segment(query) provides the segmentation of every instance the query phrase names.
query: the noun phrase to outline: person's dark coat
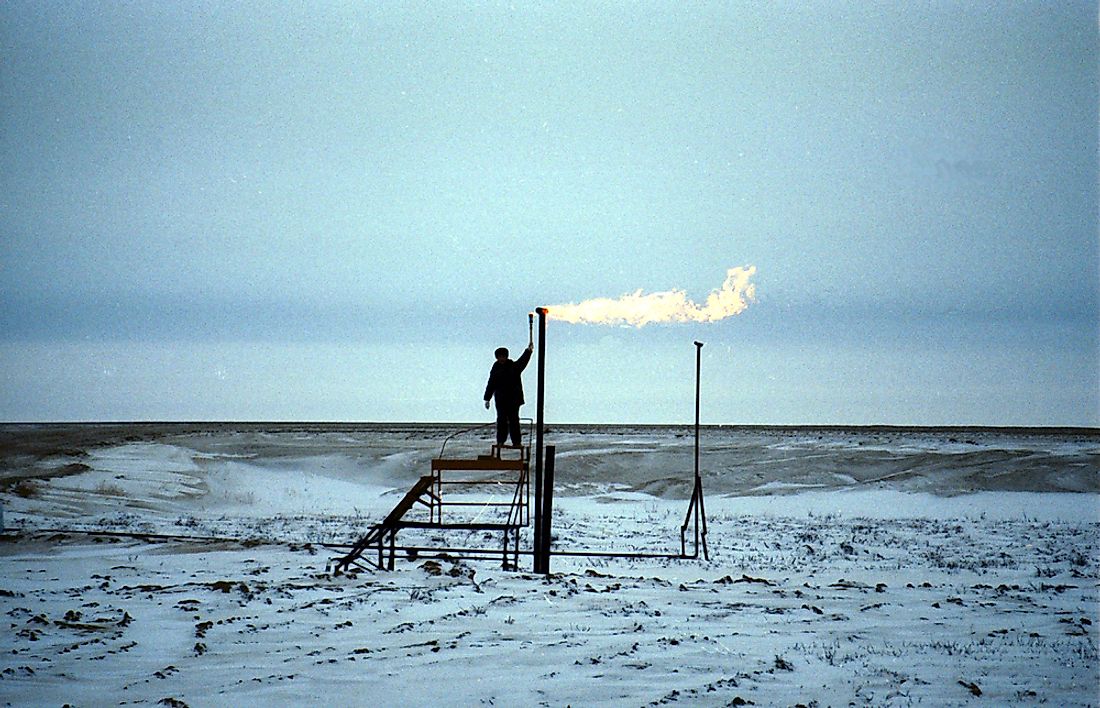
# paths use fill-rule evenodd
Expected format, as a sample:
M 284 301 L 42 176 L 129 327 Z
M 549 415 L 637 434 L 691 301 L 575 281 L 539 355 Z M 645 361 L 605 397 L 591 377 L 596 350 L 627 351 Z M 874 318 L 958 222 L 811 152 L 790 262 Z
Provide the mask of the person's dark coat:
M 497 410 L 517 408 L 525 402 L 522 385 L 521 374 L 531 358 L 531 350 L 526 350 L 515 362 L 509 359 L 495 362 L 491 369 L 484 396 L 485 402 L 495 397 L 495 403 Z

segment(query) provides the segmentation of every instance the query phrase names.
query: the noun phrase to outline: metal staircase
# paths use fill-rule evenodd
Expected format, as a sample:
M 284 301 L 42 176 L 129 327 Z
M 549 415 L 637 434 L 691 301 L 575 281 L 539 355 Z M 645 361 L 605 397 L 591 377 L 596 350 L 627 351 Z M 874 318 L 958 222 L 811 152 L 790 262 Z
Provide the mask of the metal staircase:
M 529 501 L 530 493 L 529 469 L 530 451 L 529 447 L 493 446 L 490 454 L 469 458 L 450 458 L 442 456 L 447 447 L 445 440 L 440 455 L 431 461 L 431 474 L 420 478 L 379 524 L 375 524 L 341 557 L 335 560 L 333 571 L 336 575 L 353 570 L 393 570 L 399 550 L 410 558 L 446 555 L 486 560 L 500 558 L 504 567 L 517 567 L 520 550 L 520 529 L 530 523 Z M 441 545 L 423 546 L 397 546 L 398 532 L 407 529 L 426 529 L 497 532 L 501 533 L 501 545 L 495 548 L 465 548 Z M 412 513 L 419 504 L 428 510 L 428 520 L 414 518 Z

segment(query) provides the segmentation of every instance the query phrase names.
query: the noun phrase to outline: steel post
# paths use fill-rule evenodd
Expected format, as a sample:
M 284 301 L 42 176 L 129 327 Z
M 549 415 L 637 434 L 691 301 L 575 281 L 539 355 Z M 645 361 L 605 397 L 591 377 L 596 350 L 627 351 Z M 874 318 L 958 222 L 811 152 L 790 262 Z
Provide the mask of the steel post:
M 544 400 L 545 360 L 546 308 L 540 307 L 535 309 L 538 316 L 538 345 L 536 431 L 535 470 L 535 499 L 534 540 L 533 544 L 534 552 L 534 572 L 545 572 L 543 560 L 540 550 L 543 546 L 542 534 L 543 530 L 542 515 L 543 469 Z
M 702 342 L 695 341 L 696 350 L 696 386 L 695 397 L 694 462 L 694 474 L 697 480 L 700 475 L 699 464 L 700 410 L 700 390 L 701 354 Z
M 545 490 L 543 496 L 544 509 L 542 517 L 543 521 L 543 529 L 541 533 L 542 545 L 541 552 L 543 573 L 550 574 L 550 548 L 552 535 L 551 531 L 552 526 L 553 491 L 556 445 L 547 445 L 546 450 L 546 457 L 544 475 Z

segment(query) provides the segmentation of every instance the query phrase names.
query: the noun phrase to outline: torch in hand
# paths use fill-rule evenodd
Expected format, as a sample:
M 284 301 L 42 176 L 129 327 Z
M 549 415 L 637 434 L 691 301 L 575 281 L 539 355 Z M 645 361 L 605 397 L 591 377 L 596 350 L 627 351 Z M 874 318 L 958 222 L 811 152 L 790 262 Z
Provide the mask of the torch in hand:
M 534 313 L 529 313 L 529 348 L 533 348 L 533 329 Z

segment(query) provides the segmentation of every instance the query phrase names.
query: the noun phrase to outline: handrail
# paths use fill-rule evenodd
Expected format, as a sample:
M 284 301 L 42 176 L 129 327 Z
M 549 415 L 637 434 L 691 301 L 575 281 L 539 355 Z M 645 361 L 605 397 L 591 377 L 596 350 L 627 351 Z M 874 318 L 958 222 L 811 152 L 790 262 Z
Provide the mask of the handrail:
M 458 436 L 493 425 L 495 423 L 486 423 L 455 432 L 445 438 L 443 442 L 439 456 L 441 458 L 443 457 L 446 446 L 449 441 Z
M 485 423 L 455 432 L 445 438 L 441 447 L 439 458 L 443 458 L 447 443 L 454 438 L 480 429 L 495 425 L 495 422 Z M 519 420 L 528 424 L 528 437 L 530 437 L 534 423 L 534 419 L 525 417 L 521 417 Z
M 513 496 L 507 519 L 508 524 L 522 525 L 523 521 L 523 512 L 526 500 L 523 494 L 524 487 L 527 477 L 527 470 L 523 469 L 520 473 Z

